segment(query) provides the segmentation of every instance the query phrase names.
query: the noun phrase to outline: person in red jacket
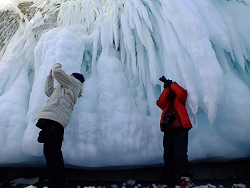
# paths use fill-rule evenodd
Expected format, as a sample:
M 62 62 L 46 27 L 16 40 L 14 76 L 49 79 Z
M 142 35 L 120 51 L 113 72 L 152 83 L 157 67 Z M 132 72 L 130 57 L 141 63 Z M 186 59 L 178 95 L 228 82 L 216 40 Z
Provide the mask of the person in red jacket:
M 172 80 L 167 79 L 163 76 L 158 79 L 164 83 L 164 89 L 161 94 L 159 98 L 156 102 L 157 106 L 162 110 L 160 121 L 160 131 L 164 132 L 163 145 L 164 149 L 164 153 L 163 157 L 164 161 L 163 173 L 161 179 L 164 185 L 161 187 L 175 187 L 175 169 L 181 181 L 181 188 L 188 188 L 192 186 L 192 181 L 193 175 L 190 170 L 188 158 L 187 154 L 188 138 L 188 132 L 192 127 L 185 105 L 187 97 L 187 91 L 175 82 L 172 82 Z

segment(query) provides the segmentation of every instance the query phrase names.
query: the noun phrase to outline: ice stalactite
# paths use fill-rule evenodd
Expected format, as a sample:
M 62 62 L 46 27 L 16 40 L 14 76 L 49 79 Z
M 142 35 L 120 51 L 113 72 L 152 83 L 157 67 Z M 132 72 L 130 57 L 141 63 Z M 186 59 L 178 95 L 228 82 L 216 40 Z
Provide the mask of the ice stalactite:
M 189 158 L 193 161 L 222 160 L 249 157 L 250 128 L 247 124 L 250 120 L 248 115 L 250 104 L 249 57 L 250 45 L 249 30 L 250 9 L 248 0 L 242 1 L 193 0 L 188 2 L 164 0 L 40 0 L 29 1 L 9 0 L 4 4 L 0 4 L 0 74 L 0 99 L 3 103 L 0 108 L 0 126 L 1 142 L 13 146 L 5 153 L 4 144 L 0 145 L 0 151 L 5 154 L 0 160 L 0 164 L 26 163 L 43 166 L 42 145 L 36 142 L 38 132 L 36 115 L 48 99 L 43 92 L 44 82 L 53 64 L 59 61 L 67 73 L 81 72 L 85 77 L 83 97 L 77 102 L 69 125 L 65 131 L 63 150 L 66 164 L 87 167 L 148 165 L 162 163 L 162 134 L 159 130 L 159 120 L 160 112 L 155 103 L 162 89 L 162 83 L 157 79 L 163 75 L 175 81 L 188 90 L 187 108 L 194 127 L 190 132 Z M 15 154 L 18 158 L 11 158 Z

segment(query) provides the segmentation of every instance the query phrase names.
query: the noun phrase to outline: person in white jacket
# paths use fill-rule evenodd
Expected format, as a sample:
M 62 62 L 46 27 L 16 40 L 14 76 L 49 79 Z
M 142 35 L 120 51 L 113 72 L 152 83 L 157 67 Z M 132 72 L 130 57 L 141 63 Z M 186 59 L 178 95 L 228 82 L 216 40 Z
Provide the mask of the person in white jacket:
M 36 126 L 42 129 L 39 134 L 38 141 L 39 142 L 44 144 L 43 150 L 49 172 L 49 178 L 50 182 L 49 188 L 61 188 L 65 187 L 64 161 L 61 149 L 62 145 L 64 130 L 68 124 L 75 104 L 76 104 L 77 98 L 81 96 L 83 89 L 81 84 L 85 81 L 83 75 L 79 73 L 72 73 L 71 75 L 67 75 L 63 69 L 62 71 L 62 66 L 59 62 L 53 65 L 49 75 L 47 77 L 45 87 L 45 93 L 49 98 L 49 99 L 37 117 L 39 119 Z M 55 89 L 54 87 L 54 77 L 59 84 Z

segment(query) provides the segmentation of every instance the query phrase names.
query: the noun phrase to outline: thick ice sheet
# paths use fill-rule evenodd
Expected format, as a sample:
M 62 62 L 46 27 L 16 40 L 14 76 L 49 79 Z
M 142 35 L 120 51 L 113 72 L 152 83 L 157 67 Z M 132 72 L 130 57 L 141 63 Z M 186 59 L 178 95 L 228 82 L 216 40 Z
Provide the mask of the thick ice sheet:
M 79 99 L 74 109 L 70 123 L 66 129 L 62 148 L 66 165 L 82 167 L 112 167 L 153 165 L 162 163 L 162 133 L 159 129 L 160 110 L 154 105 L 162 90 L 162 83 L 157 79 L 163 75 L 177 82 L 188 90 L 187 110 L 194 127 L 189 133 L 189 161 L 225 161 L 233 159 L 246 158 L 250 156 L 250 115 L 250 79 L 249 75 L 250 39 L 249 34 L 250 8 L 248 2 L 226 1 L 194 0 L 186 2 L 182 0 L 154 0 L 122 0 L 112 1 L 84 0 L 70 1 L 52 0 L 48 2 L 41 0 L 35 0 L 33 7 L 39 7 L 31 19 L 18 8 L 17 4 L 32 1 L 5 0 L 0 2 L 0 12 L 6 14 L 6 10 L 13 11 L 23 19 L 17 19 L 18 29 L 14 29 L 9 22 L 2 21 L 2 28 L 1 37 L 12 36 L 2 43 L 0 50 L 0 158 L 0 166 L 9 165 L 44 165 L 43 146 L 36 141 L 39 130 L 36 126 L 36 116 L 48 99 L 44 93 L 45 79 L 54 63 L 59 62 L 63 65 L 63 69 L 69 74 L 80 71 L 85 77 L 83 97 Z

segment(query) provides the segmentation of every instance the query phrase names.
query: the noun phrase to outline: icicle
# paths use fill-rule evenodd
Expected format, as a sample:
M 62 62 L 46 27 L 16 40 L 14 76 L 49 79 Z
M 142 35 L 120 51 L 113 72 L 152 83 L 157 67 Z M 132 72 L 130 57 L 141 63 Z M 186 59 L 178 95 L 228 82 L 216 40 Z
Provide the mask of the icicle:
M 131 58 L 132 71 L 135 76 L 137 74 L 136 69 L 136 60 L 135 47 L 135 43 L 132 31 L 127 19 L 128 19 L 128 13 L 125 13 L 125 16 L 123 13 L 121 16 L 121 23 L 122 31 L 124 36 L 123 40 L 125 41 L 125 47 L 128 54 L 129 52 L 129 54 Z M 127 60 L 128 62 L 128 59 Z

